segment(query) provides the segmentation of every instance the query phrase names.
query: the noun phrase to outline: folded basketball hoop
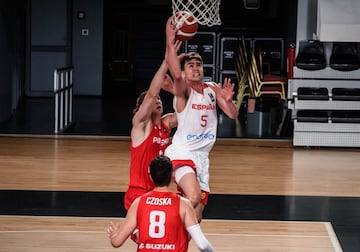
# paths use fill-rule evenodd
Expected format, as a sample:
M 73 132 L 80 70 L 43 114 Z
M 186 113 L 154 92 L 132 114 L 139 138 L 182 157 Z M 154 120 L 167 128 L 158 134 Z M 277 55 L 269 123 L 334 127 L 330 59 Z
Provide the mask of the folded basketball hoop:
M 202 25 L 212 26 L 215 25 L 221 25 L 221 21 L 219 12 L 220 4 L 221 0 L 172 0 L 172 10 L 174 19 L 176 23 L 182 23 L 187 17 L 176 15 L 176 13 L 188 13 L 193 16 L 198 23 Z

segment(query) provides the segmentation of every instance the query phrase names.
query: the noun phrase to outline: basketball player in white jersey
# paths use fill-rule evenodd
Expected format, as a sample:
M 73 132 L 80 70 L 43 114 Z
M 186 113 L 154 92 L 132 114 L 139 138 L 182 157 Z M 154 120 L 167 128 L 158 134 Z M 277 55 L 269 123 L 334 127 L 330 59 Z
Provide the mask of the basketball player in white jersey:
M 180 191 L 190 200 L 194 207 L 199 221 L 202 219 L 202 213 L 207 202 L 210 190 L 209 185 L 209 154 L 216 140 L 217 126 L 217 105 L 221 108 L 224 113 L 230 118 L 234 119 L 238 117 L 238 112 L 235 105 L 232 100 L 234 93 L 234 85 L 229 78 L 225 78 L 223 87 L 220 83 L 207 83 L 203 82 L 203 64 L 201 56 L 197 53 L 192 53 L 184 54 L 180 61 L 177 55 L 177 47 L 180 42 L 175 40 L 177 30 L 172 23 L 171 16 L 166 23 L 166 41 L 167 49 L 166 60 L 171 74 L 173 78 L 174 109 L 177 115 L 178 122 L 178 126 L 172 140 L 172 144 L 166 149 L 165 154 L 170 157 L 173 163 L 175 179 Z

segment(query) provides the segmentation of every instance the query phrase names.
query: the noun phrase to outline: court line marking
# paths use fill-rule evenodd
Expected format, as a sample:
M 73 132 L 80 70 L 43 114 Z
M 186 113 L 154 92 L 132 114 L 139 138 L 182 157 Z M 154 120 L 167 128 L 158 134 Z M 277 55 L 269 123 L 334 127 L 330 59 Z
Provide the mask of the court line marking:
M 340 243 L 335 232 L 331 223 L 327 222 L 326 221 L 325 226 L 327 231 L 334 248 L 336 252 L 343 252 L 343 250 L 340 245 Z
M 123 220 L 126 218 L 122 217 L 107 217 L 85 216 L 45 216 L 25 215 L 0 215 L 0 219 L 5 217 L 6 218 L 38 218 L 59 219 L 90 219 L 97 220 L 95 219 L 104 220 Z M 265 222 L 272 223 L 311 223 L 322 224 L 327 223 L 332 224 L 330 222 L 318 221 L 303 221 L 281 220 L 244 220 L 234 219 L 236 220 L 228 219 L 203 219 L 204 222 L 244 222 L 244 223 L 248 222 L 253 223 L 255 222 L 260 223 L 258 222 L 267 223 Z
M 273 234 L 275 235 L 267 234 L 244 234 L 224 233 L 217 233 L 203 232 L 207 235 L 214 236 L 241 236 L 254 237 L 258 236 L 275 237 L 300 237 L 298 238 L 305 237 L 307 238 L 312 237 L 319 237 L 321 238 L 326 237 L 330 237 L 326 235 L 286 235 L 288 234 L 281 235 Z M 48 229 L 50 230 L 12 230 L 0 231 L 0 233 L 75 233 L 96 234 L 101 234 L 106 233 L 106 231 L 100 232 L 102 231 L 84 231 L 64 230 L 54 230 Z
M 253 237 L 283 237 L 306 238 L 329 238 L 331 243 L 333 247 L 336 252 L 343 252 L 336 234 L 330 222 L 304 221 L 290 221 L 262 220 L 235 220 L 213 219 L 205 219 L 202 221 L 211 222 L 231 222 L 252 223 L 256 222 L 269 223 L 284 223 L 301 224 L 305 223 L 312 224 L 312 223 L 319 224 L 324 224 L 325 228 L 328 235 L 289 235 L 284 234 L 284 235 L 258 234 L 240 234 L 226 233 L 228 234 L 220 233 L 212 233 L 206 232 L 206 235 L 213 236 L 220 236 Z M 0 231 L 0 233 L 42 233 L 46 232 L 59 233 L 73 233 L 96 234 L 102 234 L 106 233 L 106 227 L 103 231 L 83 231 L 79 230 L 75 231 L 71 230 L 52 230 L 54 229 L 46 230 L 8 230 Z M 61 219 L 87 219 L 112 220 L 110 219 L 122 220 L 125 218 L 121 217 L 93 217 L 53 216 L 26 216 L 2 215 L 0 218 L 6 217 L 17 218 L 26 218 Z
M 265 237 L 300 238 L 311 238 L 316 239 L 321 238 L 325 238 L 329 239 L 335 252 L 343 252 L 339 242 L 332 226 L 330 222 L 315 222 L 324 225 L 328 235 L 291 235 L 285 234 L 281 235 L 263 234 L 245 234 L 223 233 L 218 233 L 208 232 L 204 233 L 208 236 L 237 237 Z M 93 234 L 97 234 L 106 235 L 106 230 L 102 231 L 86 231 L 76 230 L 78 231 L 70 230 L 56 230 L 50 229 L 48 230 L 8 230 L 0 231 L 0 234 L 13 233 L 30 233 L 34 234 L 39 233 L 37 234 L 44 233 L 62 233 Z M 265 221 L 268 222 L 278 222 L 276 221 Z M 299 221 L 296 223 L 305 223 L 300 221 Z M 77 218 L 76 216 L 71 218 Z M 244 222 L 239 220 L 238 222 Z M 312 221 L 307 223 L 313 223 Z M 251 221 L 245 221 L 248 222 L 253 222 Z M 226 221 L 231 221 L 230 219 Z

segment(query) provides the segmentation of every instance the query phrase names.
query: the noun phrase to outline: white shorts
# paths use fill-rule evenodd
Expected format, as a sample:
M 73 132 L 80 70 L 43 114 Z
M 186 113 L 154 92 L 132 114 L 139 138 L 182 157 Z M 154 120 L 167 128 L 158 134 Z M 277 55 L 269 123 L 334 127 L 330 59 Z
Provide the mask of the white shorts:
M 165 155 L 169 157 L 172 160 L 192 160 L 195 165 L 194 169 L 196 170 L 197 178 L 201 190 L 208 192 L 210 192 L 209 183 L 209 152 L 191 152 L 178 149 L 171 145 L 165 150 Z M 186 166 L 175 169 L 175 178 L 178 183 L 179 179 L 186 174 L 194 172 L 194 170 L 189 168 L 190 167 L 186 165 Z

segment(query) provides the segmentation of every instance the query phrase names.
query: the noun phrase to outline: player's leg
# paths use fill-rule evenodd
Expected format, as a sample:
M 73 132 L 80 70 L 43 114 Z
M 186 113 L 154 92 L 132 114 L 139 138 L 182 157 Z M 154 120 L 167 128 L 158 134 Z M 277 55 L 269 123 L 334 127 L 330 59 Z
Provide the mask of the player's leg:
M 195 211 L 198 218 L 199 223 L 201 222 L 202 218 L 202 214 L 206 205 L 207 205 L 209 196 L 210 189 L 209 184 L 209 161 L 208 154 L 206 153 L 197 153 L 194 158 L 197 165 L 196 166 L 197 178 L 201 192 L 201 194 L 200 203 L 195 207 Z
M 200 188 L 195 171 L 189 166 L 181 166 L 183 167 L 178 167 L 175 171 L 175 180 L 178 185 L 181 189 L 184 194 L 185 197 L 189 199 L 194 207 L 195 209 L 199 203 L 201 199 L 201 192 Z
M 205 205 L 200 202 L 194 209 L 199 223 L 202 221 L 202 214 L 204 210 L 205 206 Z

